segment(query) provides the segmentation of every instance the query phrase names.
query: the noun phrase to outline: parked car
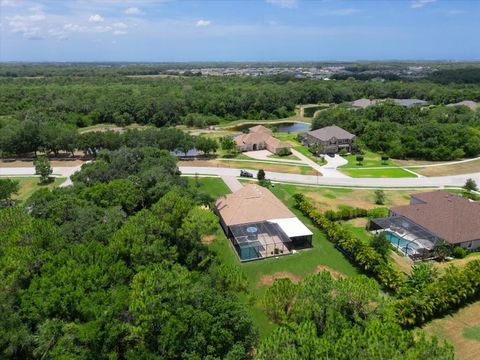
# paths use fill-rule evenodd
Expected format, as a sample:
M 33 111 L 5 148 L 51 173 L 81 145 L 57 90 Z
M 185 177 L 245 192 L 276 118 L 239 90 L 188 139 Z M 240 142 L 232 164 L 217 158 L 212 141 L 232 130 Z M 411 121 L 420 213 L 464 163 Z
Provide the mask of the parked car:
M 240 170 L 240 176 L 243 177 L 253 178 L 253 174 L 249 172 L 244 170 Z

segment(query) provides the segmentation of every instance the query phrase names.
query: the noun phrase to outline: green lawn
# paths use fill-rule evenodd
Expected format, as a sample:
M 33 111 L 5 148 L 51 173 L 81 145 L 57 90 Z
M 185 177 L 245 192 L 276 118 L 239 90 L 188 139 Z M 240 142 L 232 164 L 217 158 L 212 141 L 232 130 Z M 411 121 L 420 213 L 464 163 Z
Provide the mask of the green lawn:
M 58 186 L 65 181 L 65 178 L 54 178 L 54 181 L 47 185 L 39 185 L 39 177 L 9 177 L 11 179 L 19 181 L 20 188 L 18 194 L 13 196 L 13 200 L 18 200 L 22 201 L 25 200 L 33 194 L 37 190 L 45 187 L 49 189 L 52 189 Z
M 287 160 L 300 160 L 299 158 L 292 154 L 284 156 L 277 155 L 275 154 L 271 154 L 273 155 L 269 155 L 268 158 L 278 159 Z
M 397 178 L 416 177 L 415 175 L 403 169 L 399 168 L 372 169 L 364 168 L 365 169 L 358 168 L 360 169 L 352 169 L 350 170 L 340 169 L 343 173 L 349 176 L 356 178 Z
M 357 164 L 356 155 L 348 155 L 343 157 L 349 162 L 339 168 L 354 168 L 373 167 L 394 166 L 398 166 L 390 159 L 384 163 L 381 159 L 381 154 L 370 151 L 364 151 L 364 159 L 361 165 Z
M 211 195 L 214 198 L 228 194 L 231 192 L 230 190 L 221 178 L 217 178 L 199 177 L 198 178 L 192 177 L 188 177 L 188 179 L 190 186 L 198 186 L 199 192 Z

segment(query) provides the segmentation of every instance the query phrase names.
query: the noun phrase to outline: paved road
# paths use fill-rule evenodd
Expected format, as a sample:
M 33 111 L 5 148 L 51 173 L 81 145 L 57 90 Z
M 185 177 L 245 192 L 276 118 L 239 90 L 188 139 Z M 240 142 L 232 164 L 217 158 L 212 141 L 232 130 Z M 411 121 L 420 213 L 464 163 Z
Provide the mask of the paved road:
M 232 192 L 236 192 L 236 191 L 241 189 L 242 187 L 242 185 L 235 176 L 221 176 L 221 177 L 224 182 L 229 188 Z
M 35 167 L 6 167 L 4 168 L 0 168 L 0 176 L 35 176 Z M 59 187 L 64 187 L 72 185 L 72 180 L 71 182 L 70 176 L 81 169 L 81 166 L 74 166 L 70 167 L 53 167 L 53 171 L 52 175 L 56 177 L 63 177 L 68 178 Z
M 412 187 L 413 188 L 428 187 L 432 188 L 445 186 L 460 187 L 464 185 L 466 179 L 472 178 L 478 183 L 480 183 L 480 173 L 450 176 L 415 178 L 354 178 L 346 177 L 342 178 L 308 175 L 303 175 L 287 173 L 270 172 L 266 172 L 266 177 L 271 180 L 276 181 L 304 184 L 312 184 L 336 186 L 357 187 L 392 188 Z M 238 169 L 215 167 L 180 167 L 180 171 L 185 174 L 199 174 L 208 175 L 229 176 L 238 177 Z

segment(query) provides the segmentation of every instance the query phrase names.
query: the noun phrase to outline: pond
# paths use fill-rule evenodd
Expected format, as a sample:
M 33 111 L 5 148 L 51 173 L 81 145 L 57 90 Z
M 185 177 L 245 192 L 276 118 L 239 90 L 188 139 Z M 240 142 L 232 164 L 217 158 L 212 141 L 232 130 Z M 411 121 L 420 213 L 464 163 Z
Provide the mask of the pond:
M 310 125 L 305 123 L 291 122 L 287 122 L 283 123 L 271 124 L 271 126 L 276 128 L 278 132 L 286 133 L 295 132 L 300 132 L 307 131 L 310 129 Z M 241 125 L 232 128 L 232 130 L 237 131 L 242 131 L 251 127 L 258 125 L 259 124 L 252 123 L 249 123 Z M 266 125 L 268 124 L 264 124 L 264 126 Z

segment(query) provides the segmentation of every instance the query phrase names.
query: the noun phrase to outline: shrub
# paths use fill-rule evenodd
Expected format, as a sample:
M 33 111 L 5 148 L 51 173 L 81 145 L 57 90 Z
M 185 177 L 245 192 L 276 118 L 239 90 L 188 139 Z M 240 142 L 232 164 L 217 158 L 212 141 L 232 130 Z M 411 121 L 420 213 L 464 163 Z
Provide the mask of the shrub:
M 465 249 L 460 246 L 455 246 L 452 252 L 452 256 L 458 259 L 464 258 L 468 253 L 468 250 Z
M 287 156 L 291 154 L 291 150 L 288 148 L 282 148 L 277 151 L 276 155 L 281 156 Z
M 339 152 L 340 157 L 341 156 L 344 156 L 348 154 L 348 151 L 346 149 L 342 148 Z

